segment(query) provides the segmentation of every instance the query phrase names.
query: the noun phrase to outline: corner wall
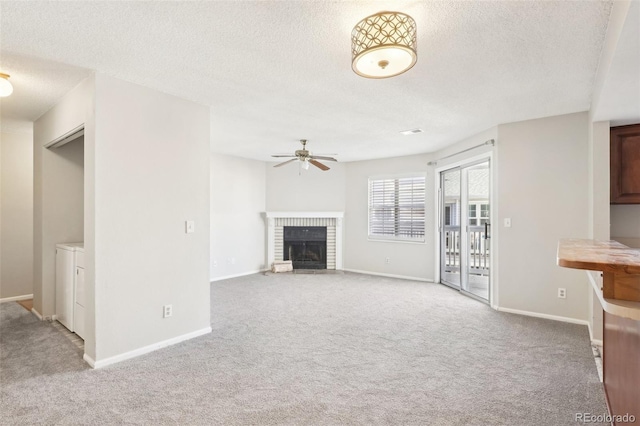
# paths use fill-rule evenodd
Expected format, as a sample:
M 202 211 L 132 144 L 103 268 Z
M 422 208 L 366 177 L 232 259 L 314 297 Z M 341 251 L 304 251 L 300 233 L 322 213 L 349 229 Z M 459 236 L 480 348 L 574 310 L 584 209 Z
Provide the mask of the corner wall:
M 209 189 L 210 127 L 209 108 L 192 102 L 100 74 L 96 74 L 95 190 L 95 324 L 96 346 L 93 358 L 97 367 L 116 362 L 210 331 L 209 241 L 210 235 Z M 163 305 L 173 306 L 173 317 L 163 318 Z M 185 233 L 186 220 L 195 221 L 195 233 Z
M 355 163 L 345 163 L 325 162 L 331 169 L 324 172 L 311 165 L 308 170 L 300 170 L 298 163 L 294 162 L 281 167 L 273 167 L 276 163 L 266 163 L 266 211 L 345 211 L 346 205 L 346 169 Z
M 0 136 L 0 198 L 0 216 L 1 220 L 0 241 L 0 299 L 4 299 L 32 295 L 33 293 L 33 133 L 10 133 L 2 132 Z
M 213 154 L 210 159 L 211 178 L 211 234 L 210 245 L 211 249 L 210 280 L 213 281 L 256 272 L 266 269 L 266 229 L 263 214 L 266 208 L 266 162 L 257 161 L 224 155 Z
M 434 217 L 432 206 L 434 198 L 434 179 L 433 172 L 427 164 L 433 157 L 429 154 L 410 156 L 348 163 L 346 174 L 346 211 L 344 221 L 344 269 L 348 270 L 403 277 L 427 281 L 432 281 L 434 277 Z M 386 241 L 376 241 L 368 239 L 368 179 L 373 176 L 401 174 L 408 173 L 426 173 L 426 221 L 425 243 Z M 389 257 L 389 263 L 384 262 Z

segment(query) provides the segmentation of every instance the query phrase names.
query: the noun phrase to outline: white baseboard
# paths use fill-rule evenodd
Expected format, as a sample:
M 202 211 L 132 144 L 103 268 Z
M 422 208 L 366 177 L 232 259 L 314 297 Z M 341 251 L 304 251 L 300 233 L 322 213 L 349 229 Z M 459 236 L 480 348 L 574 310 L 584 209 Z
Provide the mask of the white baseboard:
M 587 323 L 588 327 L 590 340 L 592 344 L 592 345 L 603 346 L 603 341 L 599 339 L 594 339 L 593 330 L 590 322 Z
M 426 282 L 434 283 L 434 279 L 428 279 L 417 277 L 408 276 L 391 274 L 382 273 L 367 271 L 351 269 L 344 269 L 343 267 L 342 271 L 349 272 L 369 275 L 380 276 L 384 277 L 401 279 L 408 280 Z
M 85 353 L 83 359 L 93 368 L 97 369 L 149 353 L 178 343 L 210 333 L 211 333 L 212 329 L 210 326 L 205 328 L 156 343 L 131 351 L 104 359 L 96 361 Z
M 43 316 L 34 308 L 32 308 L 31 312 L 41 321 L 43 320 Z
M 28 295 L 23 295 L 10 297 L 4 298 L 0 298 L 0 303 L 4 303 L 9 302 L 26 300 L 31 299 L 33 298 L 33 294 L 26 294 Z
M 235 274 L 225 276 L 221 277 L 210 278 L 210 282 L 220 281 L 235 278 L 266 272 L 268 270 L 266 269 L 262 270 L 257 270 L 246 272 Z
M 96 364 L 95 360 L 85 353 L 83 356 L 83 360 L 88 363 L 90 367 L 95 369 L 96 368 Z
M 517 314 L 527 316 L 540 318 L 558 321 L 563 322 L 589 326 L 588 321 L 567 317 L 553 315 L 515 309 L 501 307 L 497 307 L 497 310 L 502 312 L 509 313 Z

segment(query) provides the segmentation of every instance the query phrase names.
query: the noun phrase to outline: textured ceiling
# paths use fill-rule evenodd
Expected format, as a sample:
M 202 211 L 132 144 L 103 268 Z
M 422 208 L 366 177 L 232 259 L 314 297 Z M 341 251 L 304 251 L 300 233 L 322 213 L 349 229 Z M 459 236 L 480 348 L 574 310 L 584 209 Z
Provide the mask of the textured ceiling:
M 611 121 L 612 126 L 640 123 L 640 1 L 633 1 L 630 5 L 608 72 L 602 90 L 602 96 L 593 117 L 594 121 Z
M 591 94 L 612 2 L 588 1 L 499 1 L 495 2 L 353 1 L 77 2 L 1 2 L 0 71 L 12 74 L 15 91 L 10 100 L 2 100 L 2 123 L 33 120 L 50 108 L 61 95 L 94 70 L 211 106 L 212 151 L 263 160 L 270 159 L 268 154 L 294 151 L 300 138 L 310 139 L 310 149 L 320 153 L 338 153 L 340 161 L 348 161 L 429 152 L 501 123 L 586 110 L 590 107 Z M 413 16 L 418 26 L 418 64 L 408 72 L 392 79 L 368 80 L 355 75 L 350 68 L 350 31 L 361 18 L 382 10 L 398 10 Z M 420 127 L 423 133 L 404 137 L 398 131 Z

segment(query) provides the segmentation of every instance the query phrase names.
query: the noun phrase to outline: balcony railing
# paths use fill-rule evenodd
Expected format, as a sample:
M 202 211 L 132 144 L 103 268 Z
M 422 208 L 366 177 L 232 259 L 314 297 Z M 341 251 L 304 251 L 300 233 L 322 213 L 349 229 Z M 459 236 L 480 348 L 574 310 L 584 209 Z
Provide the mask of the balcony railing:
M 469 250 L 468 269 L 470 274 L 479 275 L 488 275 L 490 266 L 490 243 L 485 237 L 485 226 L 470 226 L 468 237 Z M 461 230 L 460 226 L 444 226 L 444 271 L 456 273 L 460 271 L 460 234 Z

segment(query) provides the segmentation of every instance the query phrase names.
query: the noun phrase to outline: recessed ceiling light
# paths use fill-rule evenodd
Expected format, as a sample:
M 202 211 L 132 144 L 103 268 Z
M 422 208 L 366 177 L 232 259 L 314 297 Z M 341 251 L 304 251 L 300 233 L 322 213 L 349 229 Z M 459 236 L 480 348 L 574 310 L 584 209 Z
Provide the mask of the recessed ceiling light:
M 423 133 L 423 130 L 419 128 L 414 129 L 408 130 L 407 130 L 399 132 L 403 135 L 411 135 L 421 133 Z

